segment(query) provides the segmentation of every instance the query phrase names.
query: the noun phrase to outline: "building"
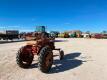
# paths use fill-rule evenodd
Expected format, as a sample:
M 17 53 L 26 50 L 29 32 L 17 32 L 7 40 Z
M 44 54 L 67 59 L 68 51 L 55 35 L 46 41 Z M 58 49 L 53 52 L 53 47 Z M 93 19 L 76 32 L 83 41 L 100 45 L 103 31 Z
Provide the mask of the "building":
M 83 33 L 81 34 L 83 38 L 91 38 L 91 35 L 87 33 Z
M 74 30 L 70 31 L 67 31 L 70 36 L 71 37 L 75 37 L 80 38 L 82 33 L 80 30 Z

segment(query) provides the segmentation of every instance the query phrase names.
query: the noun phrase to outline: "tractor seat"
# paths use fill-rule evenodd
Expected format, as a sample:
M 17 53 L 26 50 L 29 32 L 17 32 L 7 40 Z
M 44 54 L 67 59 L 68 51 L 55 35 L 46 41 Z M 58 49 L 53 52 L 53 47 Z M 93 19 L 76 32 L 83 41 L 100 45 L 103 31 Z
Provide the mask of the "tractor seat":
M 34 45 L 38 42 L 34 41 L 31 41 L 27 42 L 27 45 Z

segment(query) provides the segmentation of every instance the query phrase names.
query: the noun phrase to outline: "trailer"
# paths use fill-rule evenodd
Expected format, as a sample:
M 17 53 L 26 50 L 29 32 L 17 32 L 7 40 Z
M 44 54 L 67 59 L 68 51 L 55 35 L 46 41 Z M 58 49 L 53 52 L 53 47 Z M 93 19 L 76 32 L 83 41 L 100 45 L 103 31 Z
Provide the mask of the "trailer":
M 3 30 L 5 31 L 0 31 L 0 39 L 7 40 L 19 39 L 19 31 L 17 30 Z
M 103 38 L 103 35 L 98 33 L 93 34 L 91 36 L 92 38 L 101 39 Z

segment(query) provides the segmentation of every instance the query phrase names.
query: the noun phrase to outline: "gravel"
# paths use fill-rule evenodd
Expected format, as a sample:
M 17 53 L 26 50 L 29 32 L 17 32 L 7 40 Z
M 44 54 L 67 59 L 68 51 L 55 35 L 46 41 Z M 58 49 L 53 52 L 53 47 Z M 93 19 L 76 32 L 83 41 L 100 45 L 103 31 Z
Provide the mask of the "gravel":
M 37 56 L 35 56 L 34 60 L 30 68 L 28 69 L 23 69 L 19 67 L 18 66 L 16 63 L 16 54 L 19 48 L 22 46 L 26 45 L 27 41 L 23 42 L 19 42 L 9 43 L 0 44 L 0 80 L 107 80 L 107 75 L 106 77 L 107 71 L 107 40 L 105 39 L 80 39 L 82 38 L 74 39 L 67 39 L 59 38 L 56 40 L 60 40 L 55 43 L 55 44 L 57 48 L 61 48 L 65 53 L 64 59 L 60 61 L 58 56 L 54 57 L 54 62 L 51 71 L 47 74 L 40 72 L 37 67 Z M 55 56 L 57 53 L 58 55 L 58 51 L 54 51 Z

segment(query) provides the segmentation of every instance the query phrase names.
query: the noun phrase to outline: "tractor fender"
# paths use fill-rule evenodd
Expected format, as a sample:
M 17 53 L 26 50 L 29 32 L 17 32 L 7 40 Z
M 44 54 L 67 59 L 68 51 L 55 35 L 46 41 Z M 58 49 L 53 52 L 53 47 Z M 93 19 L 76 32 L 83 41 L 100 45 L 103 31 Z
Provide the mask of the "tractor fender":
M 23 46 L 21 49 L 24 54 L 31 53 L 32 51 L 32 45 L 25 45 L 27 46 Z
M 38 47 L 38 51 L 37 54 L 38 56 L 42 48 L 46 47 L 45 46 L 50 46 L 48 45 L 44 45 L 44 46 Z

